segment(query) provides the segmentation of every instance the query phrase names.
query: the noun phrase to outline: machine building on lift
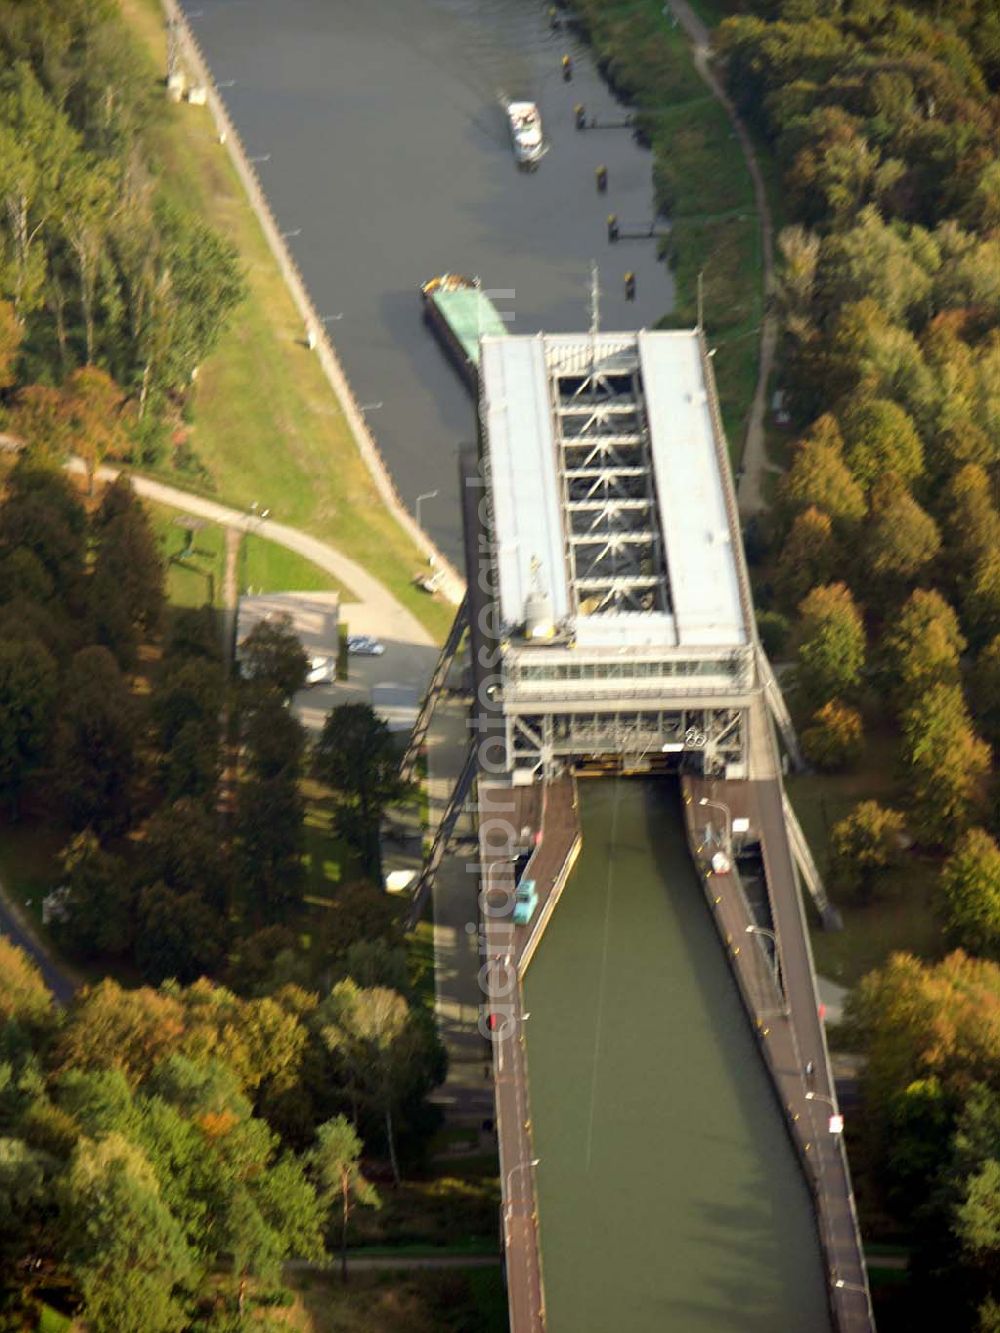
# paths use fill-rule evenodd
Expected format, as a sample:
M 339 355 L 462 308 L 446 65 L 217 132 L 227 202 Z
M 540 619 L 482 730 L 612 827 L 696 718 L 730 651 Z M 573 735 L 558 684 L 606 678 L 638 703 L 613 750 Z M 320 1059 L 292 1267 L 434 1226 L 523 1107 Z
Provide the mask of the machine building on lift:
M 480 549 L 490 562 L 489 595 L 479 621 L 490 626 L 494 665 L 484 695 L 513 782 L 529 782 L 583 764 L 637 771 L 677 766 L 681 757 L 704 773 L 740 779 L 747 775 L 747 708 L 758 683 L 755 632 L 728 460 L 707 350 L 699 331 L 485 337 L 480 346 L 480 462 L 488 502 L 481 509 Z

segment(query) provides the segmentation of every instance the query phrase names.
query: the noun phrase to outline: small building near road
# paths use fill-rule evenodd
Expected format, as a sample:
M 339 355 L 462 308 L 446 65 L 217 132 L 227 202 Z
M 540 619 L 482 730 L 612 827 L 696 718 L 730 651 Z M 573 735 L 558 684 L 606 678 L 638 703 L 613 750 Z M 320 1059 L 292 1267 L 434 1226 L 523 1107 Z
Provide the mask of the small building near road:
M 340 607 L 338 594 L 318 592 L 271 594 L 241 597 L 238 604 L 236 634 L 236 660 L 240 662 L 242 645 L 255 627 L 262 622 L 278 621 L 287 616 L 307 656 L 311 661 L 320 657 L 331 658 L 335 666 L 339 649 L 339 625 Z

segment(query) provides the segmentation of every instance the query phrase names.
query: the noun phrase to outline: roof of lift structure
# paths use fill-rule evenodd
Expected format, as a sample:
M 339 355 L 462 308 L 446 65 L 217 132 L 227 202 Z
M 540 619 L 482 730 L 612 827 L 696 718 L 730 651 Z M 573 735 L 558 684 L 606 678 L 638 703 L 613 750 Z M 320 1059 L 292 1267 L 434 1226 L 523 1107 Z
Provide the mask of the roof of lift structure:
M 549 598 L 553 620 L 583 648 L 735 648 L 751 641 L 740 592 L 735 515 L 727 503 L 725 442 L 715 425 L 708 368 L 698 332 L 682 331 L 484 337 L 481 346 L 481 413 L 491 496 L 501 622 L 512 629 L 524 623 L 526 602 L 532 594 Z

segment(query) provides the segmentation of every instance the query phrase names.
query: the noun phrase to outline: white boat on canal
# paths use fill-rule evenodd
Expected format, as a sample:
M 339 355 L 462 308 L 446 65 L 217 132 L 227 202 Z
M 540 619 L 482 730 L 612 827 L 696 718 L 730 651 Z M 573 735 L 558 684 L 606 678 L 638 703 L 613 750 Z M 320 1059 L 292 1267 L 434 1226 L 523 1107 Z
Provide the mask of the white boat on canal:
M 535 102 L 511 101 L 506 106 L 515 157 L 520 165 L 533 165 L 539 161 L 546 150 L 539 110 Z

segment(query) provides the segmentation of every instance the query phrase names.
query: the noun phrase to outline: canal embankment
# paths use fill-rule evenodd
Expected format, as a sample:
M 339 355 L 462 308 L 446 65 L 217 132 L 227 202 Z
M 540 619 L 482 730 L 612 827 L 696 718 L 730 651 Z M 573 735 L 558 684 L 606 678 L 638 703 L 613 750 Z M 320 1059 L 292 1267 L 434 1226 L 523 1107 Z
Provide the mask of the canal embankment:
M 220 146 L 224 147 L 242 184 L 273 257 L 301 319 L 306 350 L 314 351 L 340 404 L 358 451 L 376 486 L 381 501 L 434 568 L 444 573 L 440 592 L 456 606 L 464 593 L 464 581 L 409 513 L 396 488 L 358 399 L 354 394 L 321 314 L 317 311 L 268 202 L 255 169 L 215 87 L 212 72 L 177 0 L 161 0 L 164 16 L 177 46 L 179 68 L 185 72 L 188 82 L 202 87 Z
M 196 209 L 210 227 L 235 245 L 242 261 L 248 294 L 217 347 L 200 367 L 189 413 L 171 441 L 164 462 L 148 471 L 165 483 L 251 513 L 254 502 L 279 521 L 326 542 L 369 571 L 436 636 L 443 635 L 453 614 L 446 602 L 428 597 L 411 582 L 427 560 L 386 509 L 351 437 L 346 417 L 317 358 L 306 349 L 304 326 L 233 165 L 217 135 L 207 106 L 167 104 L 163 85 L 167 45 L 161 0 L 119 0 L 138 75 L 148 86 L 152 103 L 144 133 L 156 172 L 156 186 L 164 198 Z

